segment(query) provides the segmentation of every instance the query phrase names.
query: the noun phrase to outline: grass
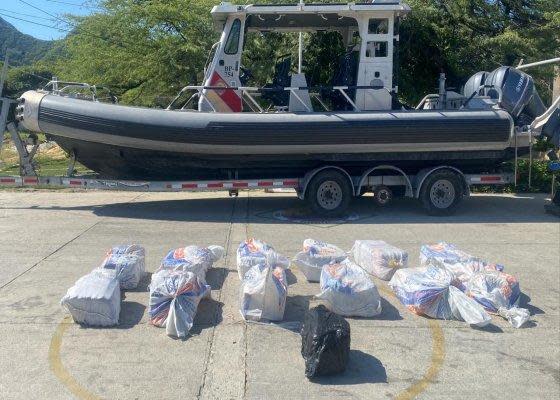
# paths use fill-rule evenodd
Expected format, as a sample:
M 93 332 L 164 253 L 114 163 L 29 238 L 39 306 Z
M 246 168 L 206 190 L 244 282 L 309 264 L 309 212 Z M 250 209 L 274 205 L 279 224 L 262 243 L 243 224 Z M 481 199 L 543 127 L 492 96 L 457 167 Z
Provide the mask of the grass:
M 67 174 L 69 159 L 68 155 L 58 146 L 54 146 L 50 148 L 39 150 L 34 159 L 37 171 L 39 176 L 58 176 Z M 11 140 L 5 140 L 2 147 L 0 155 L 0 175 L 20 175 L 19 164 L 19 156 Z M 76 162 L 75 169 L 77 174 L 87 174 L 93 172 Z

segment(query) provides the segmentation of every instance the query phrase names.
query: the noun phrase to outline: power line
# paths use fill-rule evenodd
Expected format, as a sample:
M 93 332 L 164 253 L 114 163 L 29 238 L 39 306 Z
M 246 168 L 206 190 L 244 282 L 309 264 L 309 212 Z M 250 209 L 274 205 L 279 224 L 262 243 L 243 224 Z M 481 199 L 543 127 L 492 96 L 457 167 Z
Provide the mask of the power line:
M 43 20 L 47 18 L 41 16 L 30 14 L 22 13 L 13 11 L 6 9 L 0 8 L 0 11 L 3 11 L 12 14 L 19 15 L 32 18 L 41 19 Z M 49 20 L 51 20 L 50 18 Z
M 137 43 L 133 43 L 126 40 L 121 39 L 120 41 L 116 41 L 115 39 L 104 37 L 91 32 L 88 32 L 82 29 L 77 25 L 69 20 L 65 20 L 25 1 L 26 0 L 19 0 L 20 2 L 29 6 L 45 14 L 55 18 L 73 28 L 75 30 L 71 30 L 55 26 L 48 25 L 4 14 L 0 14 L 6 17 L 41 26 L 57 30 L 62 32 L 75 33 L 77 28 L 80 32 L 80 33 L 86 36 L 99 39 L 105 42 L 111 43 L 116 46 L 124 49 L 128 48 L 123 43 L 128 45 L 130 49 L 134 48 Z M 140 52 L 137 53 L 143 55 L 146 53 Z M 50 20 L 51 19 L 43 18 L 46 20 Z
M 63 19 L 40 8 L 24 0 L 19 0 L 20 2 L 29 6 L 35 9 L 60 21 L 67 24 L 70 24 L 68 20 Z
M 75 29 L 78 28 L 76 24 L 69 20 L 63 19 L 48 12 L 38 7 L 31 4 L 24 0 L 19 0 L 20 2 L 29 6 L 37 10 L 42 12 L 47 15 L 51 16 Z M 88 36 L 97 38 L 102 40 L 106 42 L 111 42 L 118 47 L 127 48 L 121 43 L 99 35 L 90 32 L 86 32 L 82 30 L 82 33 Z M 53 27 L 51 28 L 55 29 L 59 29 L 60 31 L 73 32 L 66 29 L 61 29 Z M 128 44 L 132 46 L 136 44 L 131 45 L 130 42 Z M 127 42 L 123 40 L 124 44 Z
M 48 25 L 25 19 L 8 15 L 1 13 L 0 14 L 0 15 L 9 18 L 25 22 L 32 24 L 49 28 L 65 32 L 73 32 L 70 30 L 61 28 L 54 26 Z
M 99 8 L 98 7 L 86 5 L 85 3 L 87 3 L 85 1 L 80 4 L 76 3 L 69 2 L 56 0 L 45 0 L 48 2 L 63 4 L 68 5 L 75 6 L 83 8 L 95 10 Z

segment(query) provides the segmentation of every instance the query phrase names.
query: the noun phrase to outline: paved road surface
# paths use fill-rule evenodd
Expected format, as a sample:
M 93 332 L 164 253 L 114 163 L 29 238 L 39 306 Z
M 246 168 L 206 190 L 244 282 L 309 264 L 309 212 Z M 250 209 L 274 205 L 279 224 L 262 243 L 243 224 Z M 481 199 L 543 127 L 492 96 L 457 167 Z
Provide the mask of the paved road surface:
M 369 207 L 370 199 L 364 198 L 352 209 L 350 221 L 306 221 L 297 208 L 300 202 L 285 194 L 242 193 L 237 200 L 222 194 L 147 194 L 96 192 L 0 192 L 0 398 L 85 399 L 321 399 L 325 398 L 358 399 L 418 398 L 425 399 L 511 399 L 558 398 L 560 394 L 560 291 L 560 220 L 543 213 L 544 196 L 476 196 L 468 200 L 456 216 L 447 218 L 426 217 L 414 201 L 400 201 L 380 212 Z M 307 237 L 322 239 L 349 250 L 355 239 L 373 238 L 385 240 L 410 252 L 413 265 L 417 263 L 420 245 L 443 240 L 457 244 L 468 252 L 504 265 L 519 278 L 524 294 L 521 304 L 534 314 L 528 328 L 514 331 L 505 320 L 495 317 L 489 329 L 475 330 L 460 322 L 430 320 L 409 314 L 379 280 L 384 312 L 378 319 L 351 319 L 352 349 L 350 369 L 342 376 L 311 383 L 304 377 L 299 335 L 283 328 L 243 323 L 238 312 L 239 281 L 235 268 L 235 248 L 249 235 L 267 240 L 286 256 L 293 256 Z M 189 244 L 219 244 L 227 249 L 226 257 L 209 274 L 213 300 L 201 303 L 192 336 L 184 342 L 168 338 L 163 330 L 147 325 L 148 278 L 137 291 L 126 293 L 118 329 L 84 329 L 68 321 L 58 302 L 73 282 L 99 264 L 109 246 L 135 241 L 147 247 L 147 271 L 154 271 L 167 250 Z M 299 322 L 318 292 L 318 284 L 308 284 L 300 272 L 293 270 L 285 320 Z

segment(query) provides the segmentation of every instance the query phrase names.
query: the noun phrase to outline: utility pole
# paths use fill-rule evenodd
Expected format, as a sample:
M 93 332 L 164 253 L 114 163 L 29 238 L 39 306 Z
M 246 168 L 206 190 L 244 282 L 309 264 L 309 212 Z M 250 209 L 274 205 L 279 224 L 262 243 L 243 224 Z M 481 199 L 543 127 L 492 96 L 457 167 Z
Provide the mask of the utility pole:
M 6 53 L 3 66 L 0 77 L 0 155 L 2 150 L 7 121 L 10 105 L 10 101 L 6 98 L 2 97 L 3 95 L 3 89 L 7 74 L 8 70 L 9 60 L 9 49 L 6 49 Z
M 4 61 L 2 71 L 0 77 L 0 98 L 2 98 L 3 90 L 7 74 L 9 62 L 9 57 L 8 53 L 9 49 L 6 50 L 6 55 Z

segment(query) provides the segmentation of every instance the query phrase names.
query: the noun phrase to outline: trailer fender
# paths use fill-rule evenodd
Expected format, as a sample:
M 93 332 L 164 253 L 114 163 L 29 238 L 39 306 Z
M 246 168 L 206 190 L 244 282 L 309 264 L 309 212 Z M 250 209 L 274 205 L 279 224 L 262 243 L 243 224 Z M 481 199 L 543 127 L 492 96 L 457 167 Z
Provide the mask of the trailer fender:
M 354 183 L 349 173 L 342 168 L 335 166 L 324 166 L 307 172 L 303 179 L 302 178 L 301 184 L 297 192 L 298 198 L 304 201 L 306 192 L 309 184 L 312 178 L 322 171 L 329 169 L 337 170 L 343 173 L 348 179 L 350 183 L 352 188 L 352 193 L 355 197 L 357 191 Z
M 414 197 L 414 193 L 411 181 L 407 174 L 402 170 L 394 166 L 388 165 L 382 165 L 370 169 L 365 172 L 360 179 L 359 184 L 356 188 L 356 193 L 360 193 L 361 189 L 365 184 L 370 174 L 378 170 L 389 170 L 397 172 L 402 175 L 405 179 L 406 183 L 406 190 L 405 197 Z
M 446 170 L 450 170 L 457 173 L 461 179 L 463 185 L 464 191 L 464 195 L 470 196 L 470 188 L 467 179 L 463 173 L 463 172 L 456 168 L 451 166 L 440 166 L 429 169 L 422 170 L 416 175 L 415 180 L 415 190 L 414 197 L 419 199 L 421 188 L 425 181 L 429 176 L 437 171 Z

